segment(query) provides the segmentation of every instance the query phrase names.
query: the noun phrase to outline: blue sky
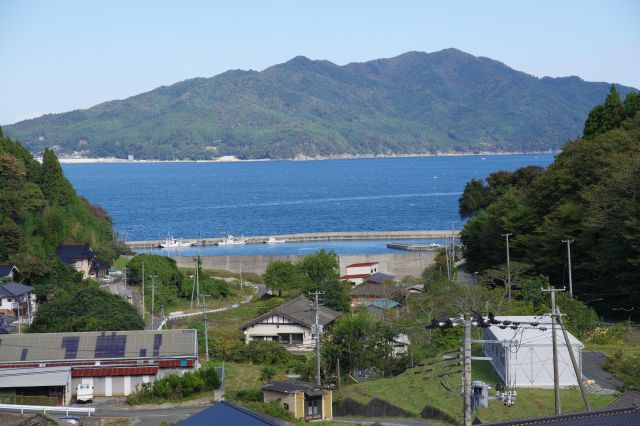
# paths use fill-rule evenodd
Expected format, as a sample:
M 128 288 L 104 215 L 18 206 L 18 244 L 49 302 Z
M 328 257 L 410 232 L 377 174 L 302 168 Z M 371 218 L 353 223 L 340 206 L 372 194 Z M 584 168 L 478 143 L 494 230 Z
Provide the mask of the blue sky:
M 130 1 L 49 1 L 1 0 L 0 8 L 0 124 L 6 124 L 42 114 L 88 107 L 107 100 L 120 99 L 167 84 L 198 76 L 209 77 L 233 68 L 260 70 L 298 55 L 329 60 L 338 64 L 393 56 L 413 50 L 430 52 L 454 47 L 478 56 L 491 57 L 519 70 L 538 76 L 560 76 L 577 75 L 589 81 L 612 81 L 640 88 L 640 2 L 635 0 L 583 1 L 331 1 Z

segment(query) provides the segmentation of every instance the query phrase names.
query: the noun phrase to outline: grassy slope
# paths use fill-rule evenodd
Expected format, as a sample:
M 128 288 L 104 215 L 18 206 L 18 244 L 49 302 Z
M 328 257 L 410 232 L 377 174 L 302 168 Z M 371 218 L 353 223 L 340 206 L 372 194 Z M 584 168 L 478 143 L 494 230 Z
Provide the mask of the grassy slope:
M 361 403 L 368 403 L 374 396 L 418 415 L 426 405 L 436 407 L 461 421 L 462 401 L 459 392 L 459 375 L 449 376 L 448 384 L 455 392 L 447 392 L 437 379 L 423 380 L 424 374 L 414 374 L 420 369 L 411 369 L 396 377 L 377 379 L 343 387 L 341 398 L 349 397 Z M 498 401 L 490 401 L 489 408 L 479 410 L 476 415 L 484 421 L 493 421 L 540 416 L 553 414 L 554 410 L 553 389 L 519 389 L 517 403 L 511 407 L 507 407 Z M 585 411 L 578 390 L 567 389 L 561 391 L 562 411 L 567 412 Z M 486 361 L 473 361 L 473 380 L 485 380 L 493 386 L 496 382 L 496 377 Z M 616 397 L 590 394 L 589 398 L 593 409 L 606 407 Z M 492 389 L 490 396 L 495 395 Z

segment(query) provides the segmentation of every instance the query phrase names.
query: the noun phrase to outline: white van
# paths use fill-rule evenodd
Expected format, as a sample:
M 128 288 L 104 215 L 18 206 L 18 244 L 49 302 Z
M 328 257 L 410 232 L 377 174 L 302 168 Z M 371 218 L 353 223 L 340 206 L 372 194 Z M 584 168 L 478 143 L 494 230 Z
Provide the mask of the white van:
M 77 394 L 76 399 L 79 402 L 92 402 L 93 398 L 93 391 L 94 387 L 87 383 L 82 383 L 77 386 L 76 390 Z

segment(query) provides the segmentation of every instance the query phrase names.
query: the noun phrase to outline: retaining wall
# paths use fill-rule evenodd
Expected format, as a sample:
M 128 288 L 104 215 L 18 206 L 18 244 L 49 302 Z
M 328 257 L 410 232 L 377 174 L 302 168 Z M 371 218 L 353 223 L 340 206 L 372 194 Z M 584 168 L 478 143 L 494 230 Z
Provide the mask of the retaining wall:
M 346 265 L 361 262 L 380 262 L 379 271 L 393 275 L 400 279 L 406 276 L 420 277 L 424 268 L 434 263 L 435 252 L 410 252 L 406 253 L 365 254 L 361 255 L 339 255 L 340 275 L 346 274 Z M 300 255 L 290 255 L 288 256 L 202 256 L 202 264 L 204 269 L 222 269 L 237 272 L 250 272 L 260 274 L 264 273 L 268 264 L 276 260 L 282 260 L 295 263 L 304 257 Z M 192 256 L 182 256 L 178 257 L 172 257 L 180 267 L 193 267 L 194 261 Z

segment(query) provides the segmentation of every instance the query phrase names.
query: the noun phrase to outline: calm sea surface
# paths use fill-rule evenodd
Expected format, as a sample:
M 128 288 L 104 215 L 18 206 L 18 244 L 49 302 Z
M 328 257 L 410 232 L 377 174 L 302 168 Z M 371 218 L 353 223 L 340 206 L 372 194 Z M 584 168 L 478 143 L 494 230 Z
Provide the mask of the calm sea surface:
M 278 161 L 222 163 L 125 163 L 103 164 L 64 164 L 63 169 L 79 193 L 107 210 L 113 218 L 116 229 L 128 240 L 164 239 L 168 233 L 178 238 L 215 237 L 225 233 L 237 235 L 260 235 L 339 231 L 449 229 L 453 220 L 460 229 L 462 222 L 457 214 L 459 197 L 466 182 L 473 178 L 483 178 L 496 170 L 513 170 L 526 165 L 548 166 L 553 160 L 553 155 L 488 155 L 481 156 L 392 158 L 313 161 Z M 262 246 L 249 250 L 284 250 L 296 255 L 304 247 L 287 249 Z M 360 252 L 370 252 L 366 243 Z

